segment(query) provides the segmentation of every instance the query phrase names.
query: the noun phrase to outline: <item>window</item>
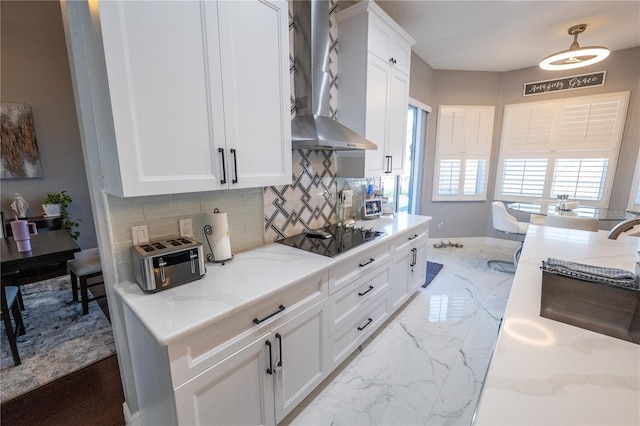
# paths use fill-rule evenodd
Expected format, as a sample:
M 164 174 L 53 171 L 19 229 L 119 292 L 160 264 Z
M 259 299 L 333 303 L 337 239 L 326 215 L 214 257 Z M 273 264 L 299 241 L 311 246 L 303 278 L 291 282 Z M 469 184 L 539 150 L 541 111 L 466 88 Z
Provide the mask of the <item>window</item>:
M 496 198 L 528 202 L 538 199 L 553 199 L 560 194 L 568 194 L 571 199 L 584 201 L 593 206 L 608 206 L 629 96 L 629 92 L 609 94 L 571 98 L 562 100 L 509 105 L 505 106 L 496 184 Z
M 493 129 L 494 107 L 488 106 L 440 106 L 438 112 L 433 197 L 433 201 L 457 201 L 482 200 L 486 199 L 488 173 L 488 163 L 491 152 Z
M 598 158 L 594 159 L 558 159 L 555 166 L 551 189 L 551 198 L 561 194 L 568 194 L 570 198 L 574 199 L 589 200 L 601 200 L 603 194 L 608 162 L 608 158 Z
M 634 181 L 631 192 L 628 209 L 635 212 L 640 212 L 640 151 L 638 155 L 636 168 Z
M 384 192 L 383 194 L 394 207 L 394 211 L 401 212 L 406 212 L 414 214 L 418 213 L 420 186 L 421 181 L 419 159 L 422 158 L 426 120 L 426 116 L 431 110 L 430 106 L 422 104 L 418 101 L 411 99 L 407 112 L 407 121 L 405 163 L 404 175 L 394 176 L 382 176 L 381 181 Z

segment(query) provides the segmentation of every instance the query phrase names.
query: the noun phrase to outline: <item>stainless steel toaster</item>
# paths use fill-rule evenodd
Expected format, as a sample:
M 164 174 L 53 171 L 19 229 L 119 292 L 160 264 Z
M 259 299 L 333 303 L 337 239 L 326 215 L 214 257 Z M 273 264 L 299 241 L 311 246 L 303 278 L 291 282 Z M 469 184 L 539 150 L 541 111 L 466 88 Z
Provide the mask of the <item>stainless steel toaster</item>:
M 131 248 L 131 254 L 134 273 L 137 283 L 144 292 L 155 292 L 173 287 L 199 279 L 205 274 L 205 267 L 202 244 L 193 239 L 185 237 L 152 242 L 136 245 Z

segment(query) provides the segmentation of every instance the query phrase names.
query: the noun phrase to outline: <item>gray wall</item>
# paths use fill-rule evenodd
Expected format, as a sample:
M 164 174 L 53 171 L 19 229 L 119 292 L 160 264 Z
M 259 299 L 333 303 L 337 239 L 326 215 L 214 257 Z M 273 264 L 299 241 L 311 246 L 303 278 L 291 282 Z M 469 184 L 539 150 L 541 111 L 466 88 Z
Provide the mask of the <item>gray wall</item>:
M 615 177 L 610 207 L 616 209 L 625 209 L 630 195 L 635 169 L 639 161 L 640 137 L 640 102 L 637 92 L 640 87 L 640 47 L 613 52 L 605 62 L 578 70 L 553 73 L 534 67 L 502 73 L 435 70 L 415 55 L 412 56 L 410 96 L 415 99 L 431 106 L 434 111 L 428 115 L 424 163 L 423 196 L 420 213 L 434 217 L 429 234 L 435 238 L 475 237 L 487 236 L 505 238 L 504 234 L 496 232 L 491 225 L 490 203 L 493 199 L 503 108 L 509 104 L 623 91 L 632 91 Z M 433 179 L 437 109 L 439 105 L 492 105 L 496 107 L 492 156 L 491 155 L 487 202 L 435 202 L 431 200 Z M 527 97 L 522 96 L 524 83 L 577 74 L 607 70 L 606 86 Z M 516 214 L 518 220 L 527 221 L 529 216 Z M 436 225 L 444 221 L 444 228 L 439 232 Z
M 41 205 L 47 193 L 66 190 L 73 199 L 73 203 L 69 209 L 72 218 L 80 219 L 80 236 L 78 243 L 82 249 L 97 247 L 97 242 L 90 201 L 70 75 L 66 45 L 59 2 L 52 1 L 4 1 L 0 2 L 1 10 L 0 36 L 2 57 L 1 66 L 0 99 L 4 102 L 26 103 L 32 106 L 37 140 L 44 177 L 35 179 L 5 179 L 1 181 L 1 210 L 11 215 L 11 205 L 15 192 L 20 193 L 30 205 L 28 213 L 31 217 L 42 215 Z

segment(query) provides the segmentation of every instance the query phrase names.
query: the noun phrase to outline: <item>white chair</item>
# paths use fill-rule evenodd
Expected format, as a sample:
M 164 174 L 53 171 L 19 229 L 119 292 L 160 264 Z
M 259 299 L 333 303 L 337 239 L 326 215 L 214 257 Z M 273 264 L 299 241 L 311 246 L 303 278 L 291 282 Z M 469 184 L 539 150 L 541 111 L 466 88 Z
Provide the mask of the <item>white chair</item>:
M 510 214 L 508 212 L 503 202 L 499 201 L 494 201 L 492 204 L 492 220 L 494 229 L 502 233 L 523 236 L 525 236 L 529 226 L 529 223 L 523 222 L 518 222 L 516 218 Z M 490 268 L 501 272 L 514 273 L 517 267 L 518 261 L 522 248 L 522 243 L 514 252 L 512 262 L 503 260 L 490 260 L 486 263 Z
M 545 220 L 544 225 L 545 226 L 574 229 L 598 232 L 599 226 L 598 219 L 573 216 L 555 215 L 548 215 Z

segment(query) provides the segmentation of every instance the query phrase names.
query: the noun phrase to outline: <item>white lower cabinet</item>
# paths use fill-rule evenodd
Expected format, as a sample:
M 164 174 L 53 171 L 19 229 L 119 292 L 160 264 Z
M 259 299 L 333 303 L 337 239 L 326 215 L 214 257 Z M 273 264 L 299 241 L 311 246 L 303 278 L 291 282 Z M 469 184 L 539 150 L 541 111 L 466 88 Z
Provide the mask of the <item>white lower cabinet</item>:
M 225 424 L 261 425 L 274 423 L 274 392 L 272 376 L 266 373 L 269 353 L 265 348 L 272 334 L 267 334 L 241 350 L 175 389 L 177 424 L 193 425 L 200 424 L 204 425 Z
M 235 424 L 249 425 L 278 423 L 327 376 L 326 359 L 326 344 L 327 322 L 323 301 L 256 340 L 224 360 L 175 389 L 175 397 L 178 424 L 226 425 Z
M 428 240 L 427 229 L 413 232 L 399 240 L 399 245 L 396 249 L 393 264 L 393 283 L 391 291 L 391 296 L 392 310 L 398 309 L 426 280 L 427 244 Z
M 125 306 L 125 314 L 142 420 L 144 424 L 226 425 L 278 424 L 360 345 L 376 331 L 415 291 L 425 280 L 428 224 L 423 224 L 378 242 L 287 288 L 234 313 L 219 322 L 193 332 L 166 346 L 159 345 L 140 320 Z

